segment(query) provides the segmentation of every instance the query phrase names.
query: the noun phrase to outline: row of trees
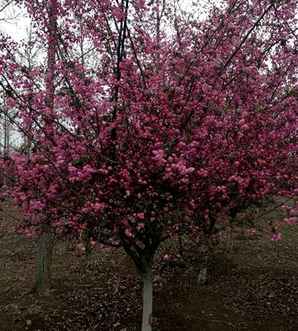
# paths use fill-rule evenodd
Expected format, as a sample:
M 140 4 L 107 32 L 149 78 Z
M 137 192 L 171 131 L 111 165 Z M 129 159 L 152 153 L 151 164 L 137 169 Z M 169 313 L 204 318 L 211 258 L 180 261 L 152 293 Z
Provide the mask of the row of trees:
M 38 59 L 26 65 L 15 52 L 18 45 L 6 36 L 1 36 L 0 71 L 0 87 L 5 96 L 5 106 L 18 114 L 9 119 L 27 139 L 24 148 L 3 163 L 3 168 L 11 171 L 5 175 L 15 178 L 9 193 L 25 215 L 22 225 L 24 232 L 38 235 L 40 243 L 40 270 L 48 269 L 53 234 L 64 238 L 81 232 L 100 243 L 120 247 L 132 258 L 143 281 L 143 331 L 151 331 L 152 297 L 152 263 L 160 244 L 176 236 L 182 228 L 195 235 L 202 233 L 208 237 L 216 224 L 227 224 L 241 211 L 273 195 L 297 196 L 297 95 L 297 0 L 226 0 L 221 8 L 214 6 L 205 20 L 180 12 L 179 1 L 109 0 L 70 0 L 14 1 L 26 7 L 33 23 L 32 37 L 25 46 L 29 49 L 46 45 L 46 52 L 41 52 Z

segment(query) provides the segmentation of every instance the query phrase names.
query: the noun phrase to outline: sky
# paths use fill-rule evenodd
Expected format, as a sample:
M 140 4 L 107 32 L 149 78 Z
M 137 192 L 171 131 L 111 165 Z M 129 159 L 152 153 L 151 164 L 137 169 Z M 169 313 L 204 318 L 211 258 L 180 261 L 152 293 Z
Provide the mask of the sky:
M 19 41 L 25 38 L 28 34 L 30 23 L 30 18 L 27 16 L 25 11 L 18 8 L 12 4 L 7 7 L 2 11 L 1 9 L 4 7 L 7 0 L 0 0 L 0 32 L 7 34 L 13 38 L 14 40 Z M 209 0 L 180 0 L 181 8 L 186 11 L 191 11 L 193 4 L 197 4 L 199 2 L 200 4 L 205 5 L 211 1 Z M 217 0 L 216 3 L 220 3 L 220 0 Z
M 26 13 L 14 5 L 8 5 L 3 11 L 1 9 L 5 7 L 5 0 L 0 0 L 0 27 L 0 32 L 10 35 L 13 39 L 18 41 L 25 38 L 28 33 L 28 29 L 30 24 L 30 20 L 29 17 L 26 17 Z

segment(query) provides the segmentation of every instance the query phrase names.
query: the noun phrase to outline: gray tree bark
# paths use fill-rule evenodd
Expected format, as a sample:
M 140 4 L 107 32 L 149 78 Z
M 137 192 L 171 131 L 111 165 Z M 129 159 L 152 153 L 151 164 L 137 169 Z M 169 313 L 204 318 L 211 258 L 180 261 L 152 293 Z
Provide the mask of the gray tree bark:
M 50 288 L 51 278 L 51 270 L 53 254 L 54 244 L 54 235 L 46 225 L 43 230 L 44 230 L 40 236 L 37 243 L 37 255 L 36 274 L 36 278 L 35 282 L 34 291 L 40 294 L 46 292 Z
M 152 318 L 153 296 L 153 284 L 152 269 L 152 265 L 147 265 L 146 272 L 142 274 L 143 288 L 143 305 L 142 326 L 142 331 L 152 331 Z

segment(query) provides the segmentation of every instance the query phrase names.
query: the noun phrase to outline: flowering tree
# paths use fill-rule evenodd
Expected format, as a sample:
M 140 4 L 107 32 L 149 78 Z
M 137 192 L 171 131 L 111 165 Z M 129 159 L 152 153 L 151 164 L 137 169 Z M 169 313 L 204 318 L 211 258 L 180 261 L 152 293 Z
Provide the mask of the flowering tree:
M 12 105 L 19 109 L 19 128 L 29 136 L 34 147 L 30 159 L 19 156 L 14 156 L 18 177 L 14 193 L 18 203 L 40 229 L 46 227 L 64 233 L 66 229 L 79 232 L 83 227 L 99 242 L 122 247 L 133 260 L 143 281 L 143 331 L 151 331 L 152 297 L 152 265 L 154 256 L 161 242 L 173 236 L 181 224 L 187 224 L 192 229 L 202 229 L 208 234 L 214 225 L 236 215 L 241 210 L 265 197 L 277 194 L 292 195 L 297 194 L 296 137 L 292 135 L 297 125 L 297 76 L 296 1 L 255 1 L 237 0 L 225 1 L 226 6 L 221 9 L 214 7 L 206 20 L 191 19 L 179 12 L 176 2 L 154 1 L 147 4 L 143 1 L 49 1 L 23 1 L 36 24 L 40 40 L 48 45 L 47 66 L 38 65 L 29 70 L 16 61 L 7 39 L 2 40 L 3 49 L 1 73 L 5 80 L 1 87 L 9 95 Z

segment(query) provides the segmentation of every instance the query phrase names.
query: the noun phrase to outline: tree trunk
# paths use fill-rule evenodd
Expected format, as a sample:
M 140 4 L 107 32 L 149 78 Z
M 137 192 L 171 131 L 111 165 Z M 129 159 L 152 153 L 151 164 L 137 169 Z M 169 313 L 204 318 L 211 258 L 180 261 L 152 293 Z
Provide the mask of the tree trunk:
M 54 239 L 53 235 L 50 230 L 51 229 L 46 229 L 40 236 L 38 240 L 37 250 L 37 261 L 36 280 L 35 284 L 34 291 L 38 293 L 43 293 L 50 288 L 51 275 L 52 255 L 53 257 Z
M 202 253 L 201 260 L 201 264 L 197 279 L 198 285 L 204 285 L 207 283 L 208 275 L 208 266 L 209 252 L 209 241 L 208 237 L 205 237 L 204 235 L 204 237 L 201 244 L 201 255 Z
M 142 326 L 142 331 L 152 331 L 152 324 L 151 326 L 152 318 L 153 294 L 153 286 L 152 269 L 152 265 L 147 265 L 146 272 L 141 274 L 143 283 L 143 305 Z
M 46 85 L 46 104 L 52 114 L 54 114 L 55 80 L 55 68 L 57 45 L 57 22 L 58 10 L 57 12 L 58 5 L 57 0 L 50 0 L 48 3 L 48 19 L 47 26 L 48 30 L 47 35 L 48 39 L 47 48 L 47 62 Z M 34 289 L 38 292 L 43 292 L 48 289 L 50 285 L 52 256 L 54 243 L 54 237 L 49 225 L 44 224 L 42 227 L 42 232 L 38 241 L 37 264 L 36 284 Z M 45 122 L 44 128 L 49 136 L 53 131 L 53 118 L 47 114 L 44 118 Z
M 81 234 L 81 239 L 84 245 L 85 250 L 85 254 L 87 257 L 91 255 L 92 251 L 91 240 L 90 230 L 88 229 L 84 229 Z

